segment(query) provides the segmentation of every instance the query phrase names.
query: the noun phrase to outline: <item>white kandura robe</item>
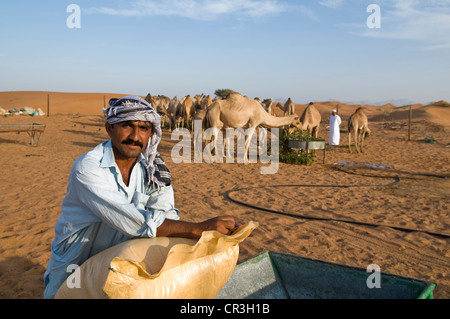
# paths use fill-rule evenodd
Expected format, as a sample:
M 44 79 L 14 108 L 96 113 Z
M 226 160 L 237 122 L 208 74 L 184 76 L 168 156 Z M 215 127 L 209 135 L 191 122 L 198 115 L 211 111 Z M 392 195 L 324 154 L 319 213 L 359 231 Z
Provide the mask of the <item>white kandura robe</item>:
M 341 119 L 339 115 L 331 115 L 330 118 L 330 124 L 329 141 L 329 145 L 339 145 L 340 137 L 340 129 Z

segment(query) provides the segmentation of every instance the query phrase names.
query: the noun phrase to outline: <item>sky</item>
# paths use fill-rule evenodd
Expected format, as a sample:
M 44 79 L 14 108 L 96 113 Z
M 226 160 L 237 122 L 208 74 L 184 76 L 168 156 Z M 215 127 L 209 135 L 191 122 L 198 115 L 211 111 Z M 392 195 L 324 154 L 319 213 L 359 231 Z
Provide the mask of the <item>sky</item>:
M 154 94 L 180 98 L 185 95 L 206 94 L 213 96 L 216 89 L 231 89 L 249 97 L 270 98 L 283 102 L 290 97 L 298 104 L 332 100 L 350 103 L 393 104 L 428 103 L 440 100 L 450 101 L 450 0 L 306 0 L 302 1 L 280 0 L 134 0 L 128 1 L 64 0 L 42 1 L 1 0 L 0 8 L 0 91 L 39 91 L 116 93 L 139 95 Z

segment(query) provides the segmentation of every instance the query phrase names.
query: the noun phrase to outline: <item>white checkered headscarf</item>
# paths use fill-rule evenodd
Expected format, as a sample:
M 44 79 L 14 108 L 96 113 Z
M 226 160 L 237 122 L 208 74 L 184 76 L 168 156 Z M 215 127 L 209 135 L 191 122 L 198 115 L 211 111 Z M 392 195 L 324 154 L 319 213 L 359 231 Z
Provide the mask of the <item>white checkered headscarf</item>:
M 157 148 L 162 138 L 161 119 L 159 115 L 149 102 L 137 96 L 126 96 L 119 99 L 111 99 L 109 102 L 109 107 L 103 110 L 105 112 L 107 121 L 110 125 L 126 121 L 143 121 L 150 122 L 152 125 L 153 133 L 145 150 L 143 150 L 143 154 L 146 160 L 146 165 L 149 181 L 154 181 L 158 186 L 170 185 L 171 178 L 170 173 L 161 156 L 157 151 Z

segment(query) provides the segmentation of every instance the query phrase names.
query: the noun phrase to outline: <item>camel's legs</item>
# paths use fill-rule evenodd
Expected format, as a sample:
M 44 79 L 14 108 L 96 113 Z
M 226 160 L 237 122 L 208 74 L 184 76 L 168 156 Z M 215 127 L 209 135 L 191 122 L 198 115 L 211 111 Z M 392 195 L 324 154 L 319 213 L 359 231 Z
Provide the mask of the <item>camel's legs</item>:
M 359 135 L 358 137 L 359 133 L 359 129 L 355 129 L 354 132 L 354 136 L 355 146 L 357 153 L 360 153 L 358 146 L 358 141 Z
M 204 131 L 203 127 L 200 129 L 198 129 L 198 125 L 202 126 L 201 125 L 201 121 L 196 120 L 198 121 L 194 124 L 194 142 L 193 140 L 194 148 L 194 153 L 196 154 L 200 154 L 202 153 L 203 135 Z
M 227 159 L 232 159 L 233 157 L 232 151 L 234 154 L 234 135 L 231 134 L 232 130 L 231 128 L 226 128 L 225 131 L 224 144 L 225 150 L 225 154 L 224 154 Z
M 210 149 L 210 153 L 212 156 L 212 151 L 214 148 L 214 152 L 217 153 L 217 141 L 219 136 L 219 130 L 218 128 L 214 128 L 213 131 L 213 133 L 211 137 L 212 142 L 210 144 L 211 148 Z
M 171 124 L 171 128 L 172 130 L 176 129 L 177 126 L 176 121 L 176 116 L 174 115 L 173 114 Z
M 349 152 L 352 153 L 351 146 L 351 142 L 352 128 L 349 129 L 348 138 Z
M 364 140 L 365 138 L 366 133 L 366 129 L 364 127 L 361 131 L 361 135 L 360 148 L 361 153 L 363 153 Z
M 264 150 L 267 150 L 267 129 L 261 127 L 258 129 L 258 133 L 259 143 L 257 140 L 258 145 L 258 149 L 260 152 Z
M 245 144 L 244 160 L 246 164 L 249 163 L 249 149 L 252 138 L 254 133 L 255 133 L 255 129 L 254 127 L 250 127 L 248 130 L 248 133 L 246 137 Z
M 210 151 L 207 153 L 204 152 L 204 157 L 206 162 L 209 163 L 213 163 L 215 157 L 219 161 L 220 161 L 219 157 L 223 155 L 221 153 L 223 152 L 218 150 L 218 141 L 219 137 L 222 137 L 222 134 L 218 134 L 220 133 L 220 129 L 218 128 L 209 128 L 204 131 L 205 133 L 205 139 L 209 139 L 209 146 L 206 141 L 205 151 L 206 150 Z M 220 143 L 220 147 L 223 147 L 223 143 L 221 141 Z M 214 151 L 214 156 L 213 153 L 213 149 Z

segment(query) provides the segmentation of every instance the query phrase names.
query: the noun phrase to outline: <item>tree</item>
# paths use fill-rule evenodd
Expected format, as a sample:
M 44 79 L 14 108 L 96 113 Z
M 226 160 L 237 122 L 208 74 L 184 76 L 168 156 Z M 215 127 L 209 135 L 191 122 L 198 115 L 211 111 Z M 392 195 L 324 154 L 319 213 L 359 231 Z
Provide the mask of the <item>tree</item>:
M 230 94 L 235 93 L 236 93 L 236 92 L 230 89 L 218 89 L 213 93 L 217 96 L 221 98 L 227 98 Z

